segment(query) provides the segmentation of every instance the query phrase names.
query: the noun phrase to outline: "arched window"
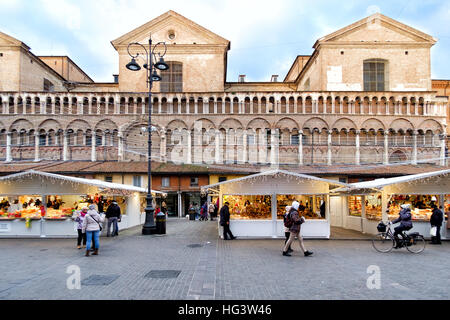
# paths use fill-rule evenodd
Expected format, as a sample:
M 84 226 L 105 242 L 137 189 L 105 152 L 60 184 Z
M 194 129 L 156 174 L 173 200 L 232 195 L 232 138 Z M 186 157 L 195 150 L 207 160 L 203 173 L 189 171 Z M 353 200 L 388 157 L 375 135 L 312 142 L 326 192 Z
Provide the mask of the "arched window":
M 370 59 L 364 61 L 363 73 L 364 83 L 364 91 L 389 91 L 389 74 L 388 61 L 381 59 Z
M 160 83 L 160 92 L 183 92 L 183 72 L 182 63 L 176 62 L 170 61 L 172 62 L 166 62 L 170 68 L 165 71 L 161 71 L 162 79 Z

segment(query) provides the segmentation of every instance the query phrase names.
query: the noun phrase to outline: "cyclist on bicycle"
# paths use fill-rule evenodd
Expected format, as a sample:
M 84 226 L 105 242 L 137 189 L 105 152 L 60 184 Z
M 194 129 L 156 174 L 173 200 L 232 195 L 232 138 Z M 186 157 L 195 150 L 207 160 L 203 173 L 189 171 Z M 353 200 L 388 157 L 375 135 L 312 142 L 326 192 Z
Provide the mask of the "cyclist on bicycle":
M 402 210 L 400 211 L 400 215 L 398 219 L 395 220 L 391 223 L 395 224 L 400 222 L 400 226 L 399 226 L 393 229 L 395 230 L 394 237 L 396 242 L 396 246 L 395 249 L 401 248 L 402 246 L 400 241 L 399 236 L 402 232 L 410 230 L 413 228 L 410 204 L 404 204 L 402 205 L 401 206 Z

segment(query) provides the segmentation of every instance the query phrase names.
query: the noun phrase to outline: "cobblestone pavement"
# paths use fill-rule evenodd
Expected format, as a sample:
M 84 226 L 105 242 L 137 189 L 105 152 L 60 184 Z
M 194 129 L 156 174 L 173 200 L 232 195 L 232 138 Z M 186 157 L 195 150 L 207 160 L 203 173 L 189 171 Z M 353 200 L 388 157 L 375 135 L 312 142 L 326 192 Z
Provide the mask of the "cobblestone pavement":
M 282 240 L 246 240 L 224 241 L 217 238 L 217 223 L 180 220 L 168 220 L 167 236 L 140 236 L 140 228 L 122 232 L 119 238 L 101 238 L 100 256 L 85 258 L 82 251 L 77 250 L 73 239 L 55 240 L 0 240 L 1 255 L 0 274 L 0 299 L 170 299 L 228 299 L 232 300 L 265 299 L 441 299 L 450 299 L 450 278 L 447 273 L 450 260 L 450 243 L 445 243 L 441 246 L 428 246 L 422 254 L 414 255 L 403 249 L 387 254 L 381 254 L 374 251 L 369 241 L 305 241 L 307 248 L 315 252 L 315 256 L 306 258 L 297 251 L 289 258 L 281 256 Z M 69 290 L 65 284 L 69 275 L 65 272 L 70 265 L 80 266 L 82 285 L 81 290 Z M 366 269 L 371 265 L 379 266 L 381 273 L 381 289 L 369 290 L 366 285 L 369 275 Z M 169 274 L 158 271 L 179 271 Z M 293 250 L 299 250 L 296 243 Z

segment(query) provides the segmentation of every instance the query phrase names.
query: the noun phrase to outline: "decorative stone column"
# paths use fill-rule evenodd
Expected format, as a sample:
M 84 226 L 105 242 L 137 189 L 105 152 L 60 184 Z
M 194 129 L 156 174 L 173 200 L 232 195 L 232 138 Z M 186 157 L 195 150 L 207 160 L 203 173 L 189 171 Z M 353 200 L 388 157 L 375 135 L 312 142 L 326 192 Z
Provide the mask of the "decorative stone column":
M 440 166 L 445 166 L 446 164 L 446 136 L 445 134 L 441 134 L 440 136 L 439 134 L 440 144 L 440 149 L 441 147 L 440 156 Z
M 46 106 L 47 104 L 46 99 L 45 97 L 41 97 L 40 106 L 40 113 L 43 114 L 47 114 Z M 43 98 L 44 100 L 44 101 L 42 100 Z
M 389 163 L 389 131 L 385 131 L 384 134 L 384 158 L 383 163 L 384 165 L 388 165 Z
M 8 132 L 6 138 L 6 162 L 12 162 L 11 141 L 12 143 L 12 133 L 10 132 Z
M 220 155 L 221 141 L 221 135 L 220 130 L 216 130 L 215 133 L 215 162 L 218 164 L 222 163 Z
M 186 150 L 187 148 L 186 157 L 187 157 L 186 162 L 188 164 L 192 164 L 192 140 L 191 131 L 189 130 L 187 130 L 187 143 Z
M 417 131 L 413 131 L 412 135 L 413 137 L 413 146 L 412 163 L 413 165 L 417 165 L 418 161 L 418 156 L 417 139 L 418 133 Z
M 298 152 L 299 166 L 303 166 L 304 165 L 303 152 L 303 132 L 301 129 L 299 132 L 299 145 Z
M 96 154 L 96 146 L 97 138 L 95 133 L 93 133 L 92 137 L 91 154 L 91 160 L 92 162 L 96 162 L 97 159 Z M 119 142 L 120 143 L 120 139 Z M 120 144 L 119 145 L 120 148 Z M 120 150 L 119 151 L 120 153 Z M 120 158 L 120 155 L 119 156 Z
M 327 163 L 330 167 L 332 164 L 332 132 L 330 129 L 328 132 L 328 142 L 327 159 Z
M 40 143 L 39 139 L 40 137 L 39 133 L 36 133 L 35 136 L 35 157 L 34 161 L 37 162 L 41 161 L 39 159 L 39 148 Z
M 242 158 L 242 162 L 243 164 L 247 163 L 248 159 L 248 155 L 247 136 L 248 135 L 247 130 L 244 130 L 243 133 L 243 141 Z
M 358 129 L 356 132 L 355 147 L 356 145 L 355 159 L 355 163 L 356 165 L 360 165 L 360 132 Z
M 278 167 L 279 165 L 279 129 L 274 129 L 276 130 L 271 130 L 271 157 L 270 159 L 272 168 L 273 167 Z
M 64 132 L 63 145 L 63 161 L 68 161 L 68 133 L 66 132 Z
M 160 150 L 160 157 L 161 162 L 166 163 L 167 161 L 167 150 L 166 146 L 167 140 L 166 131 L 164 128 L 161 132 Z
M 123 136 L 123 132 L 119 132 L 118 135 L 118 160 L 120 161 L 124 161 L 124 145 Z

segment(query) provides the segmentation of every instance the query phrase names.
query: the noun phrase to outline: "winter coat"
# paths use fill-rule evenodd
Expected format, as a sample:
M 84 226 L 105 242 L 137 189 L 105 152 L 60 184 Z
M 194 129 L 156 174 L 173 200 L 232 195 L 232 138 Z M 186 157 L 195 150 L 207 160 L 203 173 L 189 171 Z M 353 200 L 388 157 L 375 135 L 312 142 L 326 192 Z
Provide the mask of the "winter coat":
M 75 212 L 72 218 L 73 218 L 74 221 L 77 222 L 77 228 L 78 230 L 82 230 L 83 228 L 83 222 L 85 218 L 85 216 L 83 217 L 81 213 L 82 212 Z
M 400 226 L 406 228 L 412 228 L 413 226 L 411 219 L 412 219 L 411 213 L 411 209 L 407 208 L 409 209 L 403 209 L 400 211 L 400 215 L 399 218 L 393 221 L 393 224 L 400 222 Z
M 431 226 L 435 226 L 438 227 L 442 226 L 443 220 L 443 214 L 441 210 L 437 208 L 434 208 L 431 216 L 430 221 Z
M 230 220 L 230 218 L 229 207 L 226 205 L 222 207 L 220 211 L 220 225 L 223 226 L 227 224 Z
M 98 231 L 100 230 L 100 226 L 104 221 L 104 217 L 99 214 L 96 210 L 89 210 L 84 219 L 82 227 L 82 232 L 85 233 L 88 231 Z
M 120 207 L 116 204 L 111 204 L 108 208 L 106 212 L 106 218 L 115 218 L 113 217 L 120 218 L 121 216 L 121 211 Z
M 293 208 L 292 208 L 290 212 L 289 213 L 294 223 L 292 225 L 290 229 L 289 229 L 291 233 L 299 233 L 301 229 L 301 224 L 305 223 L 304 222 L 304 218 L 300 217 L 299 212 Z

